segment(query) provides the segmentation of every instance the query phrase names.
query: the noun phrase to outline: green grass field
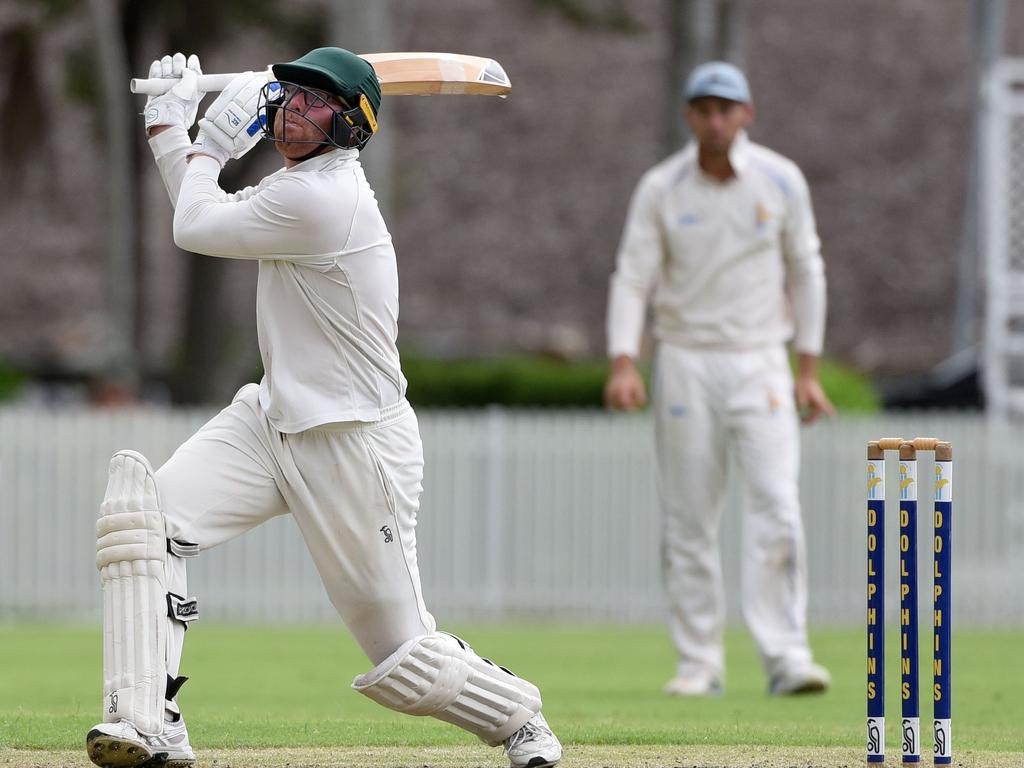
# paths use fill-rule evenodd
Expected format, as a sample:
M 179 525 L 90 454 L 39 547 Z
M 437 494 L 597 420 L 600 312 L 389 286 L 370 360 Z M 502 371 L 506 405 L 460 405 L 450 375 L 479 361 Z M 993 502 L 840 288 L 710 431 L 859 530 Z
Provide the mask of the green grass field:
M 728 676 L 725 696 L 717 699 L 680 700 L 664 696 L 660 689 L 673 670 L 673 653 L 661 627 L 574 627 L 513 625 L 455 629 L 483 655 L 496 660 L 541 685 L 547 717 L 567 747 L 564 765 L 732 766 L 802 765 L 839 766 L 861 764 L 864 723 L 864 638 L 862 630 L 820 631 L 812 636 L 816 655 L 834 674 L 834 688 L 824 696 L 769 698 L 753 645 L 743 630 L 730 631 L 727 644 Z M 369 666 L 343 628 L 239 628 L 200 623 L 190 632 L 182 672 L 192 677 L 179 696 L 202 765 L 429 765 L 447 766 L 506 765 L 500 750 L 489 750 L 470 736 L 438 721 L 394 714 L 350 690 L 351 679 Z M 86 730 L 98 719 L 101 681 L 101 638 L 98 629 L 14 625 L 0 628 L 0 766 L 89 765 L 81 748 Z M 1024 766 L 1024 633 L 963 631 L 953 634 L 953 703 L 955 764 Z M 898 762 L 898 648 L 894 634 L 889 643 L 888 754 Z M 930 696 L 921 695 L 925 751 L 930 747 Z M 922 680 L 928 690 L 931 664 L 922 663 Z M 922 662 L 931 657 L 923 647 Z

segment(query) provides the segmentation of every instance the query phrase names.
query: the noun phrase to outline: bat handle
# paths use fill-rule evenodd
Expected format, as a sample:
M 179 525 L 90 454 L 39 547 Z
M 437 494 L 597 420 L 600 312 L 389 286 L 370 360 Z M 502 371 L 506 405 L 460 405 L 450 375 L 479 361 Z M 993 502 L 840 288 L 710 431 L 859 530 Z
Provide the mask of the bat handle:
M 132 78 L 130 82 L 130 89 L 132 93 L 154 96 L 164 94 L 171 89 L 178 80 L 174 78 Z M 203 74 L 198 77 L 198 90 L 205 92 L 221 91 L 237 76 L 237 72 L 227 74 Z

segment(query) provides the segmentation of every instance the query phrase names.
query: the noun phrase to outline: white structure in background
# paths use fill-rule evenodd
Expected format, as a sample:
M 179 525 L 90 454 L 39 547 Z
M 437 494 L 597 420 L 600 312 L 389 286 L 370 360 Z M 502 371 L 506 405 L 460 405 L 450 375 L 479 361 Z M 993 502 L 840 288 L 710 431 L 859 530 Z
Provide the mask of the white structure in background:
M 564 621 L 661 622 L 664 610 L 659 571 L 659 515 L 655 498 L 650 417 L 559 410 L 422 411 L 420 417 L 427 464 L 418 532 L 425 597 L 442 626 L 461 621 L 533 618 Z M 952 528 L 954 626 L 1024 625 L 1024 471 L 1024 430 L 983 416 L 885 415 L 873 418 L 832 420 L 806 430 L 803 439 L 802 489 L 809 555 L 810 617 L 815 625 L 863 626 L 866 583 L 866 441 L 884 436 L 934 435 L 953 441 L 957 483 Z M 100 620 L 99 581 L 95 567 L 95 522 L 105 486 L 108 458 L 119 447 L 139 449 L 157 465 L 213 412 L 160 409 L 92 410 L 0 409 L 0 621 L 24 619 Z M 337 621 L 292 519 L 279 518 L 190 562 L 189 585 L 207 621 L 301 622 Z M 738 595 L 740 525 L 734 499 L 721 528 L 728 595 Z M 890 594 L 897 590 L 898 547 L 887 552 Z M 921 500 L 921 542 L 930 541 L 931 509 Z M 921 572 L 922 611 L 929 613 L 930 576 Z M 930 453 L 921 457 L 920 476 L 930 476 Z M 738 604 L 730 604 L 730 619 L 738 620 Z
M 989 410 L 996 415 L 1024 415 L 1024 59 L 1003 58 L 992 66 L 983 82 L 982 132 L 979 195 L 982 243 L 986 278 L 986 319 L 983 366 L 986 397 Z

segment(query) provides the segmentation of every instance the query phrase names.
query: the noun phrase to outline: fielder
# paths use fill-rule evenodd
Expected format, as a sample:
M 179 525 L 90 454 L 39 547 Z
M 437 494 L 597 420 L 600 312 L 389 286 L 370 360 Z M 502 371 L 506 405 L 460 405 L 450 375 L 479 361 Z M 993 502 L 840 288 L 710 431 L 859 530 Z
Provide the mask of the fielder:
M 610 408 L 631 410 L 646 403 L 645 383 L 635 367 L 648 303 L 653 304 L 653 332 L 657 345 L 652 388 L 656 436 L 658 490 L 663 513 L 662 565 L 670 606 L 670 632 L 680 661 L 665 692 L 675 695 L 716 695 L 724 690 L 725 666 L 722 637 L 725 616 L 717 535 L 724 497 L 728 457 L 735 458 L 746 508 L 743 543 L 743 614 L 760 652 L 773 695 L 826 690 L 829 672 L 813 662 L 806 634 L 806 576 L 803 532 L 798 497 L 798 412 L 809 422 L 834 410 L 817 381 L 817 362 L 824 342 L 825 278 L 808 188 L 800 171 L 791 161 L 749 140 L 744 130 L 755 114 L 745 75 L 732 65 L 715 62 L 698 67 L 687 80 L 685 113 L 695 140 L 644 174 L 633 195 L 610 286 L 607 327 L 611 371 L 604 392 Z M 800 362 L 795 394 L 785 346 L 791 338 Z
M 438 631 L 423 601 L 417 563 L 415 531 L 424 461 L 416 417 L 407 400 L 397 347 L 398 281 L 393 243 L 359 163 L 359 153 L 376 131 L 382 91 L 371 65 L 340 48 L 322 48 L 273 69 L 276 82 L 250 72 L 238 76 L 207 109 L 194 143 L 187 136 L 203 94 L 196 89 L 199 59 L 176 54 L 153 63 L 149 76 L 179 78 L 171 92 L 148 99 L 144 114 L 150 146 L 174 207 L 174 242 L 190 252 L 258 261 L 257 324 L 265 377 L 242 388 L 228 406 L 186 441 L 156 473 L 138 453 L 123 450 L 114 455 L 97 529 L 104 612 L 104 719 L 87 733 L 87 753 L 97 766 L 192 766 L 195 758 L 176 696 L 186 678 L 178 675 L 184 635 L 200 612 L 186 585 L 186 561 L 280 514 L 293 514 L 334 606 L 373 666 L 352 687 L 388 708 L 415 715 L 429 715 L 461 727 L 492 746 L 503 745 L 513 768 L 552 766 L 561 759 L 562 747 L 541 715 L 541 696 L 536 686 L 482 657 L 458 637 Z M 274 142 L 285 166 L 253 186 L 229 195 L 217 185 L 223 164 L 246 153 L 262 136 Z

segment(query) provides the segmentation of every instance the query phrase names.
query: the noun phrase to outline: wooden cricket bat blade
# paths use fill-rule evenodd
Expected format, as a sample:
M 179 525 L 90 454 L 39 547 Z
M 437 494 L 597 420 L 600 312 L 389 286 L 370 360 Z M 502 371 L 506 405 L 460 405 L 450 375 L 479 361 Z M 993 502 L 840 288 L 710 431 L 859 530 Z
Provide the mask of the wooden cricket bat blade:
M 374 68 L 381 82 L 382 92 L 386 95 L 421 95 L 444 94 L 488 95 L 505 96 L 511 91 L 511 82 L 501 65 L 493 59 L 462 54 L 431 52 L 400 52 L 394 53 L 361 54 Z

